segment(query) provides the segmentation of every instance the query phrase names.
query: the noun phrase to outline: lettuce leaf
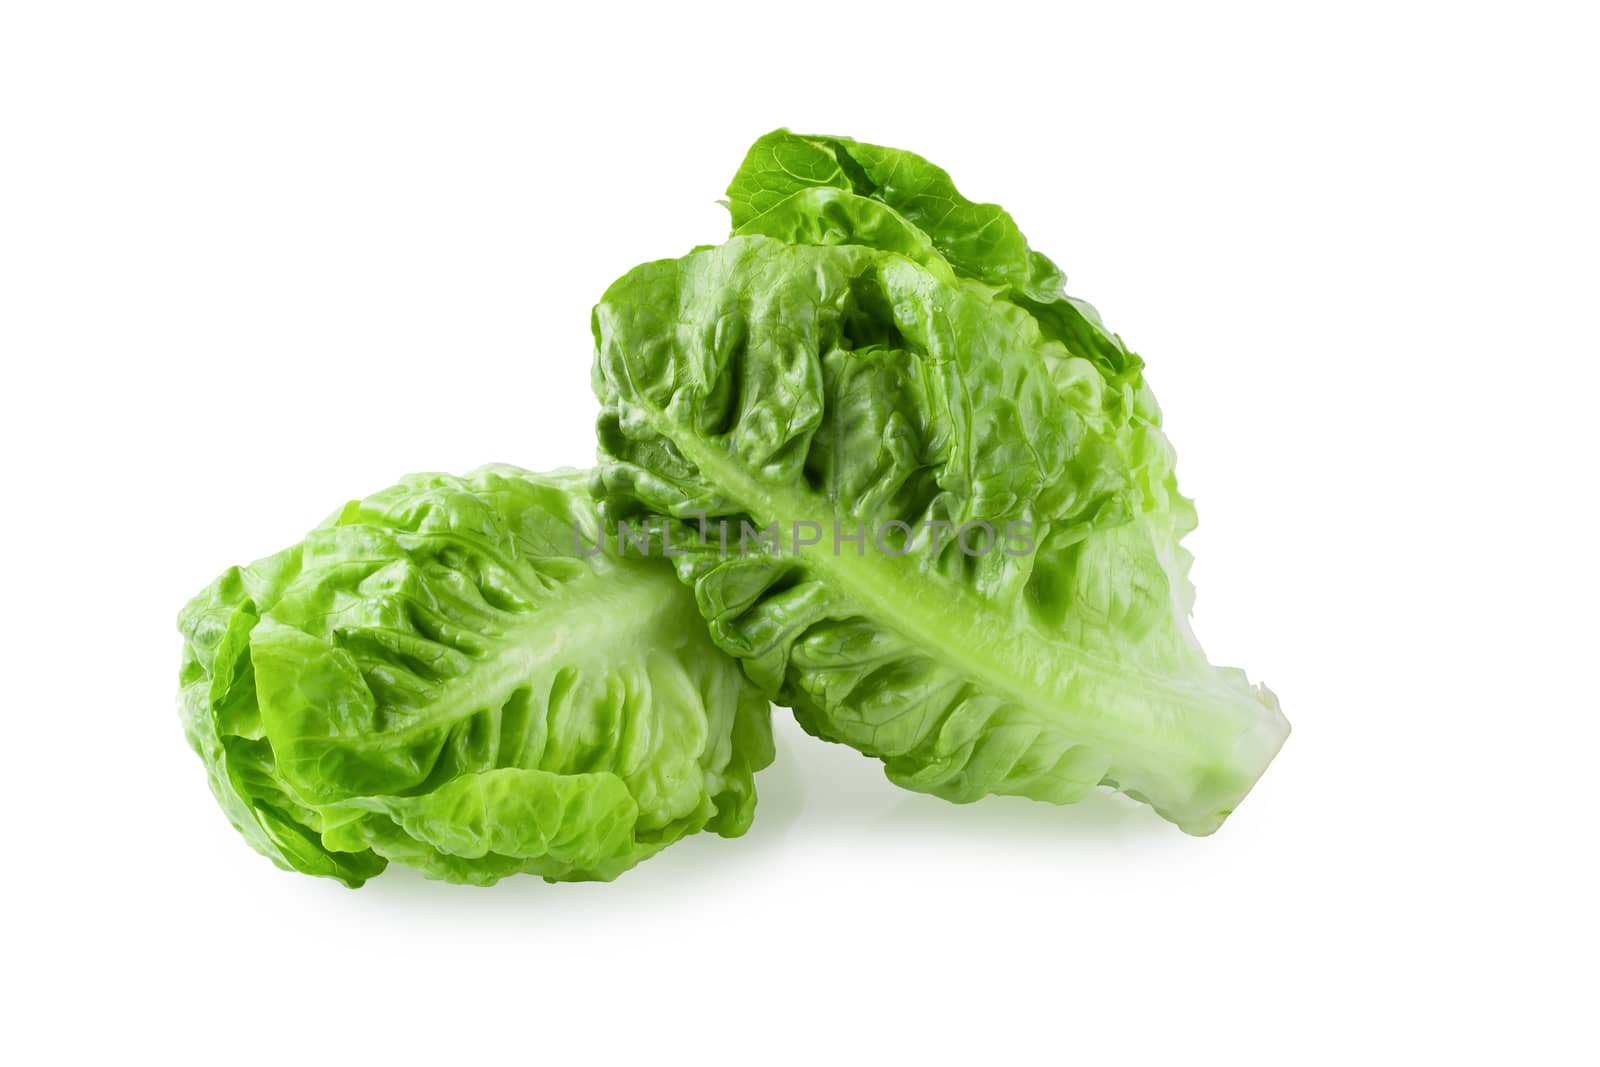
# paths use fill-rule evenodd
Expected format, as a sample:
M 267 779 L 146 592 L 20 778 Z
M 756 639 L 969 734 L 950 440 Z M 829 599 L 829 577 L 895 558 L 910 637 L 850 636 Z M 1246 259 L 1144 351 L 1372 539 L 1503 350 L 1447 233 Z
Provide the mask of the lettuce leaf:
M 726 192 L 736 234 L 762 234 L 795 243 L 833 244 L 854 243 L 897 252 L 937 271 L 942 269 L 995 287 L 1012 303 L 1029 310 L 1043 334 L 1096 365 L 1109 380 L 1139 386 L 1143 361 L 1105 328 L 1093 306 L 1064 294 L 1065 276 L 1049 258 L 1031 248 L 1011 216 L 997 205 L 974 203 L 961 195 L 945 171 L 914 153 L 835 137 L 802 136 L 780 129 L 757 140 Z
M 674 841 L 705 828 L 733 837 L 748 829 L 756 800 L 752 775 L 773 758 L 768 703 L 706 636 L 691 597 L 663 563 L 589 553 L 599 522 L 582 473 L 539 475 L 495 465 L 461 477 L 424 473 L 340 510 L 292 548 L 250 566 L 231 568 L 190 603 L 178 619 L 185 640 L 180 703 L 187 738 L 206 764 L 212 790 L 235 828 L 278 866 L 360 885 L 395 860 L 434 878 L 483 885 L 522 871 L 554 880 L 610 879 Z
M 1060 270 L 1030 247 L 1004 210 L 963 199 L 942 170 L 907 152 L 777 130 L 755 144 L 727 193 L 736 233 L 725 245 L 638 267 L 609 288 L 594 313 L 596 395 L 600 398 L 598 491 L 609 526 L 670 515 L 687 554 L 677 561 L 715 640 L 812 733 L 882 759 L 893 782 L 962 803 L 997 792 L 1068 804 L 1102 783 L 1145 801 L 1188 833 L 1214 832 L 1262 773 L 1289 731 L 1273 695 L 1237 670 L 1210 666 L 1190 628 L 1189 556 L 1179 542 L 1196 522 L 1139 361 L 1085 304 L 1065 296 Z M 1026 531 L 1026 551 L 999 551 L 999 531 Z M 741 539 L 777 523 L 777 541 Z

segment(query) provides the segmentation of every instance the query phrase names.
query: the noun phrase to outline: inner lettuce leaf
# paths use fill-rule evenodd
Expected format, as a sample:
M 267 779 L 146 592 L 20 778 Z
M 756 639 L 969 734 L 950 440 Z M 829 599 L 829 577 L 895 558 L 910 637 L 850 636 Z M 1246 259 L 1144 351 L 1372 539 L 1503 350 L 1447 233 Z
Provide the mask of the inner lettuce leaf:
M 678 564 L 715 639 L 810 732 L 880 758 L 894 783 L 964 803 L 997 792 L 1068 804 L 1102 783 L 1138 798 L 1191 834 L 1214 832 L 1257 780 L 1289 732 L 1274 696 L 1235 669 L 1210 666 L 1189 626 L 1191 558 L 1179 540 L 1196 525 L 1193 506 L 1177 489 L 1173 453 L 1138 359 L 1082 303 L 1064 295 L 1061 271 L 1029 246 L 1004 210 L 963 199 L 943 171 L 909 152 L 779 131 L 756 142 L 727 193 L 736 234 L 724 245 L 637 267 L 609 288 L 593 314 L 602 508 L 611 527 L 669 515 Z M 1000 531 L 1027 531 L 1007 548 L 999 549 Z M 746 538 L 776 523 L 777 538 Z
M 1095 364 L 1109 380 L 1140 390 L 1143 361 L 1104 327 L 1094 307 L 1064 293 L 1065 276 L 1049 258 L 1031 249 L 1013 218 L 998 205 L 972 202 L 961 195 L 945 171 L 914 153 L 835 137 L 805 136 L 778 129 L 756 141 L 726 192 L 735 234 L 762 234 L 795 243 L 835 244 L 854 243 L 900 253 L 936 271 L 943 270 L 996 287 L 1007 300 L 1030 311 L 1044 335 Z
M 224 574 L 184 608 L 180 706 L 186 735 L 206 766 L 212 790 L 235 828 L 278 866 L 360 885 L 394 860 L 433 878 L 484 885 L 518 872 L 559 880 L 611 879 L 670 843 L 703 829 L 737 837 L 750 826 L 756 798 L 752 775 L 773 759 L 769 705 L 733 661 L 710 644 L 692 597 L 663 563 L 594 552 L 599 522 L 584 473 L 534 474 L 507 466 L 488 466 L 462 477 L 424 473 L 341 509 L 291 549 Z

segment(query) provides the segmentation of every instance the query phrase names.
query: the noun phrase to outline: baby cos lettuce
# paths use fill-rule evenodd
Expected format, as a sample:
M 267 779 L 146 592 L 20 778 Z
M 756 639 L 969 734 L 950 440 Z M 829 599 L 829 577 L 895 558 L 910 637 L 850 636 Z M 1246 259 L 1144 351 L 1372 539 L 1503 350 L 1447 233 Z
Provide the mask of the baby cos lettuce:
M 461 478 L 425 473 L 340 510 L 290 550 L 226 573 L 184 608 L 181 708 L 188 740 L 205 761 L 214 795 L 247 841 L 280 866 L 359 885 L 394 861 L 449 881 L 485 884 L 521 871 L 554 880 L 611 878 L 671 843 L 702 828 L 737 837 L 749 827 L 756 801 L 752 775 L 772 760 L 769 707 L 730 659 L 712 647 L 691 597 L 662 562 L 579 553 L 573 525 L 594 532 L 598 521 L 581 474 L 540 475 L 493 465 Z
M 767 696 L 789 705 L 805 730 L 881 759 L 894 783 L 963 803 L 997 792 L 1068 804 L 1100 784 L 1124 790 L 1192 834 L 1214 832 L 1261 775 L 1289 732 L 1272 694 L 1235 669 L 1210 666 L 1187 623 L 1193 597 L 1182 539 L 1196 525 L 1140 361 L 997 207 L 964 199 L 944 171 L 905 151 L 779 130 L 756 142 L 727 191 L 735 233 L 724 245 L 637 267 L 609 289 L 593 314 L 600 467 L 592 477 L 489 466 L 461 478 L 425 473 L 338 511 L 292 549 L 224 574 L 181 612 L 183 726 L 228 817 L 253 846 L 280 866 L 360 885 L 394 860 L 442 880 L 486 884 L 520 871 L 554 880 L 609 879 L 682 837 L 704 829 L 738 837 L 754 815 L 753 775 L 773 757 Z M 649 552 L 592 551 L 602 516 L 611 534 L 666 529 L 677 570 Z
M 1086 305 L 1065 295 L 1060 271 L 1027 243 L 1003 209 L 963 199 L 943 170 L 908 152 L 778 130 L 756 142 L 727 192 L 736 234 L 724 245 L 637 267 L 610 288 L 594 311 L 602 505 L 611 525 L 652 514 L 675 517 L 689 554 L 677 561 L 715 640 L 812 733 L 882 759 L 894 783 L 961 802 L 1000 792 L 1067 804 L 1104 783 L 1145 801 L 1189 833 L 1214 832 L 1263 772 L 1289 732 L 1274 696 L 1235 669 L 1211 667 L 1189 627 L 1191 558 L 1179 541 L 1196 525 L 1192 504 L 1177 491 L 1173 455 L 1139 361 Z M 913 534 L 892 553 L 828 538 L 790 551 L 727 552 L 695 534 L 718 520 L 742 526 L 856 531 L 896 523 Z M 979 522 L 997 530 L 1021 522 L 1035 537 L 1034 552 L 967 554 L 948 531 Z

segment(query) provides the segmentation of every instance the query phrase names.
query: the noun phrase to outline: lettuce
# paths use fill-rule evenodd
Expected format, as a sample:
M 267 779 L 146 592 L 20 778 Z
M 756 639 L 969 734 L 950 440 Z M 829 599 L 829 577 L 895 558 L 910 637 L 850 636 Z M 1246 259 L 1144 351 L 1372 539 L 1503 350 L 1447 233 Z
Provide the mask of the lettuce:
M 178 623 L 185 640 L 180 705 L 187 737 L 207 767 L 211 788 L 233 824 L 253 846 L 280 866 L 359 885 L 395 861 L 448 881 L 484 884 L 520 871 L 557 879 L 609 879 L 683 836 L 705 829 L 736 837 L 749 827 L 755 803 L 752 775 L 773 758 L 768 704 L 707 638 L 691 597 L 664 563 L 590 553 L 598 520 L 582 474 L 540 475 L 493 465 L 464 476 L 419 475 L 337 512 L 292 549 L 223 575 L 185 607 Z
M 1187 622 L 1193 599 L 1182 537 L 1195 526 L 1142 364 L 1085 304 L 1065 295 L 1061 271 L 1029 245 L 1004 210 L 962 198 L 943 171 L 913 154 L 854 142 L 775 131 L 753 147 L 727 192 L 735 233 L 724 245 L 640 266 L 612 285 L 593 312 L 599 451 L 597 489 L 609 529 L 669 516 L 680 576 L 690 585 L 714 641 L 811 733 L 881 759 L 892 782 L 961 803 L 1000 793 L 1068 804 L 1102 783 L 1124 791 L 1194 835 L 1214 832 L 1260 776 L 1289 732 L 1274 695 L 1237 670 L 1209 665 Z

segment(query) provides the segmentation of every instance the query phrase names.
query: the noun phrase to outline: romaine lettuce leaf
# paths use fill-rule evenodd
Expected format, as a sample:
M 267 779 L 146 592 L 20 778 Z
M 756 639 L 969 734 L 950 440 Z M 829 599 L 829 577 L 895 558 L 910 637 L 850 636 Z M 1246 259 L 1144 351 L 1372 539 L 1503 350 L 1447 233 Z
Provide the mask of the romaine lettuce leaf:
M 187 736 L 207 767 L 212 789 L 231 821 L 253 846 L 280 866 L 360 885 L 392 860 L 445 880 L 483 884 L 520 871 L 557 879 L 608 879 L 682 837 L 705 828 L 734 837 L 749 827 L 755 802 L 753 774 L 773 758 L 768 704 L 707 638 L 691 597 L 664 563 L 591 553 L 599 522 L 581 473 L 541 475 L 494 465 L 462 477 L 422 474 L 340 510 L 294 547 L 250 566 L 232 568 L 185 607 L 178 622 L 185 641 L 180 703 Z
M 602 506 L 612 527 L 653 514 L 673 516 L 687 554 L 677 561 L 716 640 L 810 732 L 882 759 L 893 782 L 960 802 L 999 792 L 1069 803 L 1100 783 L 1118 787 L 1193 834 L 1215 831 L 1264 770 L 1289 731 L 1272 694 L 1236 670 L 1209 666 L 1186 620 L 1193 600 L 1182 536 L 1194 527 L 1193 505 L 1177 491 L 1173 456 L 1138 360 L 1085 305 L 1064 295 L 1060 271 L 1028 246 L 1003 210 L 962 199 L 943 171 L 906 152 L 779 131 L 757 142 L 728 192 L 736 233 L 725 245 L 638 267 L 610 288 L 594 312 Z M 1028 551 L 1000 551 L 1000 531 L 1028 530 Z M 777 523 L 780 544 L 739 538 Z M 862 527 L 891 533 L 885 544 L 852 540 Z M 964 547 L 952 532 L 977 531 Z
M 1143 361 L 1105 328 L 1093 306 L 1064 294 L 1065 276 L 1049 258 L 1031 248 L 1012 217 L 998 205 L 975 203 L 961 195 L 945 171 L 914 153 L 840 138 L 798 135 L 781 129 L 759 138 L 726 191 L 735 234 L 763 234 L 795 243 L 833 244 L 854 243 L 900 253 L 936 271 L 943 267 L 961 276 L 997 287 L 1008 301 L 1030 310 L 1045 337 L 1062 342 L 1073 354 L 1092 361 L 1110 381 L 1138 383 Z

